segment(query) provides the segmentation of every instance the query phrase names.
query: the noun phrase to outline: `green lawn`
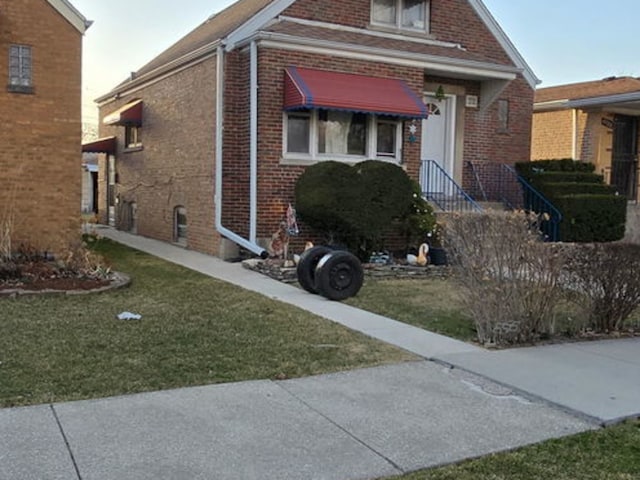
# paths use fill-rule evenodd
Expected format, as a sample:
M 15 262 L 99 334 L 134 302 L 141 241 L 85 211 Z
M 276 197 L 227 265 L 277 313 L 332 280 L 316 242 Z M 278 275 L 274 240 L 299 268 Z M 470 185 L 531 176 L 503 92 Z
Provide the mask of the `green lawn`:
M 431 331 L 464 341 L 474 341 L 476 337 L 474 323 L 464 309 L 461 299 L 460 288 L 453 279 L 435 278 L 378 279 L 374 278 L 366 278 L 363 287 L 357 296 L 345 301 L 350 305 Z M 555 306 L 555 325 L 556 337 L 544 340 L 562 341 L 575 336 L 586 326 L 576 304 L 564 300 Z M 636 331 L 640 331 L 640 308 L 625 323 L 626 328 Z
M 634 421 L 605 429 L 550 441 L 513 451 L 492 455 L 450 466 L 405 475 L 386 480 L 633 480 L 640 479 L 640 421 Z
M 459 289 L 452 280 L 444 280 L 437 278 L 427 278 L 425 279 L 366 279 L 365 284 L 357 296 L 346 300 L 350 305 L 398 320 L 419 327 L 438 333 L 465 341 L 472 341 L 476 336 L 472 320 L 463 312 L 459 295 Z
M 103 239 L 95 247 L 110 260 L 115 269 L 132 275 L 133 283 L 129 288 L 106 293 L 83 296 L 0 298 L 0 407 L 46 403 L 188 386 L 255 379 L 296 377 L 415 359 L 406 352 L 374 340 L 301 310 L 244 290 Z M 143 315 L 142 321 L 119 321 L 114 317 L 123 310 Z

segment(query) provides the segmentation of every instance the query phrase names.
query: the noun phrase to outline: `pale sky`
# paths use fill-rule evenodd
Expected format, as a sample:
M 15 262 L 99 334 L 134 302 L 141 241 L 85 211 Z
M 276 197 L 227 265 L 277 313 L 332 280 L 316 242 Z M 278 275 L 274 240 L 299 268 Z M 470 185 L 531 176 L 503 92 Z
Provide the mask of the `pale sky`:
M 545 86 L 599 79 L 609 76 L 640 75 L 640 63 L 636 60 L 640 41 L 637 24 L 640 14 L 640 1 L 636 0 L 501 0 L 484 0 L 489 9 Z M 95 22 L 85 35 L 83 61 L 83 92 L 84 122 L 97 122 L 97 112 L 92 103 L 95 98 L 107 92 L 180 38 L 218 11 L 231 4 L 232 0 L 97 0 L 70 0 L 85 17 Z

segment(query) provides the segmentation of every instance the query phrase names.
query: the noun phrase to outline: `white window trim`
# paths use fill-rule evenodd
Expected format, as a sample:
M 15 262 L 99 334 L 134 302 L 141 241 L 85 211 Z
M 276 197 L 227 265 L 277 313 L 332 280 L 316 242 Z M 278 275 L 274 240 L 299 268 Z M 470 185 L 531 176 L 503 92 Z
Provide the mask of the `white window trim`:
M 424 28 L 414 28 L 405 26 L 402 24 L 402 20 L 404 8 L 404 0 L 396 0 L 396 15 L 395 24 L 392 24 L 383 22 L 375 21 L 374 16 L 374 9 L 373 2 L 376 0 L 371 0 L 370 7 L 370 24 L 373 26 L 382 28 L 393 29 L 397 31 L 403 31 L 424 33 L 429 34 L 430 32 L 430 0 L 425 0 L 425 9 Z
M 318 153 L 318 134 L 319 120 L 318 109 L 313 109 L 308 112 L 310 119 L 310 127 L 309 142 L 310 150 L 308 154 L 296 152 L 287 152 L 288 138 L 288 116 L 303 113 L 295 111 L 283 111 L 283 131 L 282 164 L 307 164 L 330 160 L 341 161 L 347 163 L 356 163 L 367 160 L 378 160 L 398 164 L 402 164 L 402 129 L 403 123 L 402 119 L 393 120 L 380 117 L 374 114 L 367 114 L 367 130 L 366 155 L 354 155 L 324 154 Z M 396 153 L 394 157 L 386 155 L 379 156 L 377 150 L 377 125 L 379 123 L 396 124 Z

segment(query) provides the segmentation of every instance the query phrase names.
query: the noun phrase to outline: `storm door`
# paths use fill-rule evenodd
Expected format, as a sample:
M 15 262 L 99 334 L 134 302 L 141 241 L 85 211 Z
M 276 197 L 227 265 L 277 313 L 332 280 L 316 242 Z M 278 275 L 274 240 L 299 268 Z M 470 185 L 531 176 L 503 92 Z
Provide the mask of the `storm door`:
M 637 154 L 638 122 L 636 117 L 621 115 L 616 115 L 614 121 L 612 158 L 611 181 L 611 185 L 615 186 L 619 194 L 625 196 L 630 199 L 635 199 L 637 192 L 637 181 L 638 159 Z

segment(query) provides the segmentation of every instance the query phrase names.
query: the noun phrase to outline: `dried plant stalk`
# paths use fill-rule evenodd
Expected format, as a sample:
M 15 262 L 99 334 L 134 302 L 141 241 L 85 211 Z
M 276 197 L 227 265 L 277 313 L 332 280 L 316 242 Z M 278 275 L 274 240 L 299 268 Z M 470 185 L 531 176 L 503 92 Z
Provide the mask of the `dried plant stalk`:
M 564 262 L 563 255 L 542 242 L 538 227 L 538 218 L 534 215 L 517 212 L 488 213 L 456 215 L 449 218 L 445 225 L 444 234 L 445 246 L 457 271 L 463 293 L 462 297 L 476 325 L 478 340 L 484 344 L 500 345 L 533 342 L 544 336 L 552 334 L 554 330 L 554 307 L 563 295 L 559 282 Z

